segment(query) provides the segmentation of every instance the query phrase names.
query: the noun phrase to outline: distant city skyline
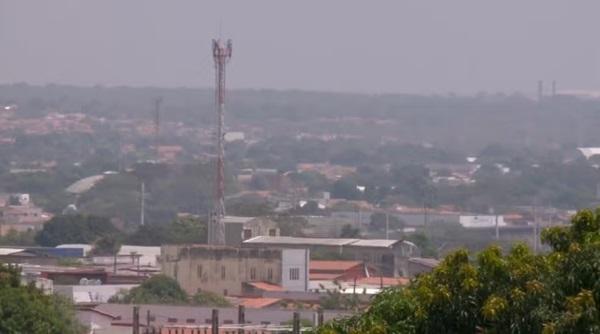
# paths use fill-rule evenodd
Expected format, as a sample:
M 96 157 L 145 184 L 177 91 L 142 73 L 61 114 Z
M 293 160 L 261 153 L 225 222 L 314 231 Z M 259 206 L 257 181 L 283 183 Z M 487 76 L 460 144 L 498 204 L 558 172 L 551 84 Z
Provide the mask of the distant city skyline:
M 596 16 L 600 9 L 600 2 L 547 0 L 486 2 L 473 0 L 437 1 L 374 1 L 345 0 L 288 2 L 272 0 L 237 1 L 211 1 L 107 0 L 97 1 L 61 0 L 28 2 L 17 0 L 0 0 L 0 83 L 65 84 L 82 85 L 184 87 L 211 87 L 214 81 L 210 39 L 220 36 L 233 39 L 233 57 L 228 75 L 228 86 L 232 88 L 279 89 L 368 93 L 475 94 L 481 91 L 535 94 L 538 80 L 543 80 L 549 95 L 553 79 L 557 82 L 558 90 L 600 91 L 600 46 L 595 41 L 595 33 L 600 27 Z

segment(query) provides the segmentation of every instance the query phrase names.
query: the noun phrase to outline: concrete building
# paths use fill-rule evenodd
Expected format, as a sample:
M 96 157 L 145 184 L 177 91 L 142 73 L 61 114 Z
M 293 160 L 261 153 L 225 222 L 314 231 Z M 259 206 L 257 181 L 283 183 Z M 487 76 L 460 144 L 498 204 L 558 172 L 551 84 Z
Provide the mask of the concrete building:
M 284 248 L 307 249 L 314 253 L 318 253 L 322 257 L 343 258 L 347 260 L 363 261 L 374 267 L 386 276 L 408 276 L 407 263 L 408 258 L 419 256 L 420 252 L 417 246 L 410 242 L 401 240 L 388 240 L 374 239 L 312 238 L 280 237 L 259 236 L 243 241 L 243 247 L 250 248 L 263 248 L 267 247 Z
M 243 241 L 258 236 L 280 236 L 280 231 L 276 223 L 269 219 L 264 217 L 247 217 L 225 216 L 223 222 L 225 225 L 225 237 L 226 245 L 234 247 L 239 247 Z
M 301 249 L 280 249 L 264 248 L 258 249 L 197 245 L 188 246 L 166 245 L 161 248 L 161 267 L 164 274 L 177 280 L 182 287 L 189 294 L 194 294 L 199 291 L 209 291 L 225 295 L 241 295 L 243 283 L 248 282 L 267 282 L 279 285 L 285 290 L 294 291 L 305 291 L 308 286 L 308 273 L 309 251 Z

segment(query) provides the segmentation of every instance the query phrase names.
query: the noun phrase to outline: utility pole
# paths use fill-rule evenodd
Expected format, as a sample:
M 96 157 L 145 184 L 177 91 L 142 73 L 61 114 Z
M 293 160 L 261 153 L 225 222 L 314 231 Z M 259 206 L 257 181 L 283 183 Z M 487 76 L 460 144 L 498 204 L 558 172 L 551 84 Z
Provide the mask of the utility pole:
M 533 227 L 533 232 L 534 254 L 538 254 L 538 244 L 539 224 L 538 215 L 537 198 L 534 199 L 533 210 L 533 220 L 534 218 Z
M 385 239 L 388 240 L 389 240 L 389 213 L 386 209 L 386 213 L 385 230 Z
M 319 308 L 317 312 L 317 326 L 322 326 L 324 323 L 324 312 L 322 308 Z
M 219 310 L 215 309 L 212 310 L 211 325 L 211 334 L 219 334 Z
M 139 305 L 138 307 L 137 305 L 133 307 L 133 318 L 132 325 L 133 329 L 132 333 L 135 334 L 140 334 L 140 330 L 139 332 L 140 327 L 139 310 Z
M 146 334 L 149 334 L 150 332 L 150 311 L 148 308 L 146 316 Z
M 141 197 L 140 220 L 140 224 L 142 227 L 145 223 L 145 183 L 143 180 L 141 183 Z
M 294 312 L 293 315 L 293 324 L 292 333 L 295 334 L 300 334 L 300 316 L 299 312 Z
M 496 241 L 499 241 L 499 228 L 498 215 L 495 215 L 495 237 Z
M 224 123 L 225 101 L 225 80 L 226 66 L 231 57 L 232 51 L 232 43 L 229 39 L 226 44 L 218 40 L 213 40 L 213 48 L 212 48 L 216 74 L 216 93 L 217 115 L 216 152 L 217 150 L 216 176 L 215 189 L 213 201 L 213 210 L 210 216 L 209 226 L 211 225 L 209 229 L 209 244 L 224 245 L 225 241 L 223 219 L 225 215 L 224 182 Z
M 245 319 L 245 306 L 241 305 L 239 305 L 238 308 L 238 323 L 240 327 L 238 330 L 238 334 L 244 334 L 244 327 L 246 322 Z

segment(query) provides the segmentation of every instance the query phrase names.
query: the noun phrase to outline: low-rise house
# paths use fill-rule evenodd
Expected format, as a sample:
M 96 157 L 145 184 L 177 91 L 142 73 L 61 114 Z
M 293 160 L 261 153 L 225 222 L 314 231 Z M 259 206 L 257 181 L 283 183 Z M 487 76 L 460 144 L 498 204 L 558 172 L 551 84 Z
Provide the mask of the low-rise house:
M 42 208 L 35 206 L 30 199 L 29 194 L 16 194 L 9 197 L 4 206 L 0 207 L 0 236 L 3 236 L 9 233 L 10 231 L 23 232 L 40 230 L 46 222 L 52 218 L 52 214 L 45 212 Z
M 383 273 L 384 276 L 407 276 L 407 262 L 408 258 L 421 255 L 418 247 L 409 241 L 401 240 L 366 239 L 334 238 L 308 238 L 259 236 L 243 241 L 243 247 L 250 248 L 263 248 L 267 247 L 284 248 L 307 249 L 313 253 L 317 253 L 320 257 L 343 258 L 349 260 L 364 261 Z

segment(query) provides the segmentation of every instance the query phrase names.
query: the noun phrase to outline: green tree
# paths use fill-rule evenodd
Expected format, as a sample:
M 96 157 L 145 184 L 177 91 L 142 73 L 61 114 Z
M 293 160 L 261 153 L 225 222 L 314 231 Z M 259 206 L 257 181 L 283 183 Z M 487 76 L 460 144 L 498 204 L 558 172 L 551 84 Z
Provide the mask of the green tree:
M 116 256 L 119 251 L 121 247 L 121 241 L 119 237 L 115 235 L 106 235 L 99 238 L 94 242 L 93 247 L 90 253 L 97 256 Z
M 362 194 L 357 188 L 357 184 L 348 178 L 343 178 L 333 183 L 331 193 L 332 198 L 338 198 L 350 200 L 358 200 L 362 198 Z
M 67 301 L 59 297 L 44 294 L 33 286 L 22 286 L 20 282 L 20 273 L 18 269 L 0 264 L 0 333 L 13 334 L 27 333 L 36 334 L 73 334 L 84 333 L 83 329 L 74 316 L 73 306 Z
M 308 222 L 305 217 L 300 216 L 296 216 L 285 214 L 280 214 L 272 219 L 277 223 L 280 230 L 280 234 L 283 236 L 304 237 L 305 236 L 304 231 L 308 226 Z
M 31 246 L 35 245 L 35 240 L 36 232 L 32 230 L 27 231 L 23 232 L 18 232 L 14 230 L 10 230 L 6 235 L 0 237 L 0 245 L 12 245 L 27 246 Z
M 426 257 L 432 257 L 437 258 L 438 254 L 437 250 L 431 242 L 429 238 L 423 233 L 420 232 L 418 233 L 411 234 L 406 237 L 406 241 L 407 240 L 414 243 L 419 249 L 421 253 L 421 256 Z
M 359 238 L 360 236 L 360 230 L 357 228 L 352 227 L 352 225 L 348 224 L 344 224 L 346 225 L 343 225 L 341 230 L 340 233 L 340 238 Z
M 71 243 L 83 243 L 90 244 L 102 237 L 110 235 L 115 235 L 119 232 L 112 224 L 108 218 L 96 216 L 80 215 L 60 215 L 54 217 L 44 225 L 43 229 L 36 235 L 35 240 L 39 245 L 53 247 L 60 244 Z
M 317 330 L 321 333 L 526 333 L 561 334 L 588 333 L 600 333 L 600 251 L 600 211 L 582 210 L 573 217 L 571 226 L 551 228 L 543 232 L 543 241 L 551 248 L 547 254 L 535 255 L 525 245 L 516 245 L 506 254 L 497 246 L 490 246 L 473 258 L 466 250 L 459 250 L 449 255 L 430 273 L 419 276 L 407 287 L 389 289 L 377 296 L 368 310 L 354 317 L 330 323 Z
M 402 229 L 404 226 L 404 221 L 393 215 L 389 215 L 386 219 L 386 214 L 378 212 L 374 213 L 370 216 L 369 229 L 376 231 L 381 231 L 385 230 L 386 226 L 386 220 L 389 219 L 388 224 L 389 229 L 392 230 Z
M 192 217 L 182 217 L 174 220 L 170 223 L 166 225 L 154 224 L 149 224 L 139 227 L 135 232 L 128 236 L 126 240 L 128 244 L 153 246 L 159 246 L 163 244 L 195 244 L 206 243 L 207 237 L 206 223 L 198 218 Z
M 156 275 L 143 282 L 140 286 L 134 288 L 126 292 L 118 294 L 112 297 L 108 302 L 130 304 L 130 303 L 141 304 L 188 304 L 188 298 L 185 292 L 180 286 L 177 281 L 164 275 Z
M 227 299 L 222 296 L 212 292 L 208 291 L 199 291 L 192 297 L 191 302 L 192 304 L 200 306 L 215 307 L 232 307 L 233 305 Z

